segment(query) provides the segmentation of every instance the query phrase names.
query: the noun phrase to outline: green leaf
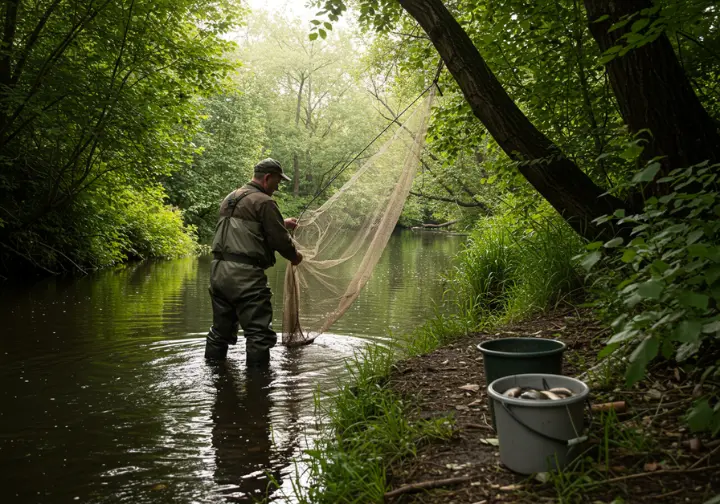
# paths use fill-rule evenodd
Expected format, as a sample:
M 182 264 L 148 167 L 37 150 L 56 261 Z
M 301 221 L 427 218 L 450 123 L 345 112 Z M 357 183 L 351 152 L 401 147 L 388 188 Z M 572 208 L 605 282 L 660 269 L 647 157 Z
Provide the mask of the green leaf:
M 318 31 L 322 39 L 326 39 L 327 35 L 327 32 L 323 29 L 319 29 Z
M 691 257 L 708 257 L 708 246 L 701 244 L 693 244 L 688 247 L 688 252 Z
M 590 250 L 595 250 L 599 249 L 603 246 L 603 242 L 599 241 L 595 241 L 586 245 L 586 249 L 592 251 Z
M 649 280 L 639 285 L 637 291 L 638 295 L 644 298 L 649 299 L 659 299 L 662 292 L 664 288 L 664 283 L 657 280 Z
M 713 285 L 720 277 L 720 266 L 714 266 L 706 270 L 705 273 L 707 285 Z
M 602 258 L 602 253 L 599 251 L 595 251 L 586 255 L 580 264 L 586 271 L 590 271 L 595 264 Z
M 328 22 L 324 22 L 323 24 L 325 28 L 329 31 L 333 30 L 332 29 L 332 24 Z
M 679 299 L 680 303 L 687 307 L 696 308 L 702 310 L 706 310 L 709 302 L 709 297 L 706 295 L 693 292 L 689 291 L 684 291 L 680 294 Z
M 613 335 L 607 343 L 609 345 L 618 344 L 631 339 L 635 337 L 638 333 L 638 331 L 630 329 L 627 329 Z
M 699 350 L 701 343 L 700 341 L 696 341 L 698 342 L 684 343 L 678 348 L 676 355 L 676 359 L 678 362 L 682 362 L 695 354 Z
M 720 320 L 718 320 L 713 322 L 706 324 L 702 327 L 702 332 L 708 334 L 710 334 L 715 333 L 720 331 Z
M 644 18 L 636 21 L 632 24 L 631 29 L 632 32 L 638 32 L 645 28 L 650 22 L 650 20 L 646 18 Z
M 635 175 L 632 180 L 634 182 L 651 182 L 659 171 L 661 167 L 660 163 L 655 162 L 652 163 L 643 170 Z
M 602 359 L 608 356 L 618 348 L 620 347 L 620 343 L 619 342 L 617 343 L 609 344 L 598 353 L 597 357 L 598 359 Z
M 653 270 L 659 274 L 662 274 L 666 272 L 670 267 L 670 265 L 664 261 L 660 260 L 656 260 L 652 263 L 651 267 Z
M 316 32 L 309 34 L 309 40 L 312 41 L 316 40 L 318 37 L 318 33 Z
M 667 359 L 671 358 L 674 352 L 674 347 L 671 340 L 667 339 L 665 339 L 662 344 L 661 351 L 663 358 Z
M 605 243 L 604 246 L 606 248 L 615 248 L 619 246 L 624 242 L 623 238 L 619 237 L 617 237 Z
M 621 158 L 629 162 L 632 162 L 636 160 L 644 150 L 643 146 L 636 144 L 632 144 L 619 154 Z M 635 181 L 635 179 L 632 180 Z
M 630 358 L 631 363 L 626 372 L 626 385 L 629 387 L 644 377 L 645 371 L 648 363 L 656 357 L 659 351 L 659 342 L 655 337 L 650 337 L 641 342 L 632 353 Z
M 624 253 L 623 252 L 622 261 L 625 263 L 629 263 L 633 261 L 633 260 L 637 255 L 637 251 L 634 249 L 626 249 Z
M 609 54 L 601 57 L 598 61 L 598 65 L 604 65 L 616 58 L 616 54 Z
M 310 21 L 313 25 L 317 26 L 321 24 L 321 21 L 314 19 Z
M 688 414 L 687 421 L 692 432 L 697 432 L 704 431 L 709 429 L 714 412 L 707 399 L 704 399 L 695 404 Z
M 692 343 L 698 341 L 701 332 L 702 326 L 701 322 L 697 320 L 685 320 L 676 326 L 673 336 L 674 340 L 686 343 Z
M 615 23 L 609 28 L 608 32 L 611 32 L 625 26 L 630 20 L 631 19 L 625 19 Z
M 697 241 L 704 235 L 704 231 L 702 230 L 695 230 L 688 234 L 687 240 L 686 243 L 687 245 L 691 245 Z

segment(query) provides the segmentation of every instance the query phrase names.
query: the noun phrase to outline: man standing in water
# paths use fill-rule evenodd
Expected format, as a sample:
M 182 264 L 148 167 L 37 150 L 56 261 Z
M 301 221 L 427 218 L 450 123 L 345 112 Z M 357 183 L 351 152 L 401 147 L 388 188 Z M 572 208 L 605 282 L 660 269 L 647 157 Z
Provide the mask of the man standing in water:
M 272 329 L 272 316 L 271 293 L 264 270 L 275 264 L 275 250 L 296 266 L 302 261 L 302 256 L 297 250 L 287 230 L 296 228 L 296 219 L 283 219 L 276 203 L 271 197 L 282 180 L 289 181 L 278 162 L 269 158 L 258 163 L 254 168 L 254 177 L 249 183 L 229 194 L 221 203 L 220 214 L 212 246 L 213 258 L 211 269 L 210 292 L 213 310 L 213 324 L 206 340 L 205 359 L 225 360 L 229 345 L 236 345 L 238 328 L 242 326 L 246 340 L 247 365 L 261 365 L 269 363 L 270 349 L 277 342 L 277 335 Z

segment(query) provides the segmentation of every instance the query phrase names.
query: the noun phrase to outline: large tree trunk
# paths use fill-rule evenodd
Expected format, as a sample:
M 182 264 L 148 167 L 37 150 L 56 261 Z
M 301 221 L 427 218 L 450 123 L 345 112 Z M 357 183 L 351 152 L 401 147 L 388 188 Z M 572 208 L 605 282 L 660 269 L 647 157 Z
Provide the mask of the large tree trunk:
M 602 194 L 606 191 L 597 185 L 571 161 L 546 137 L 532 124 L 511 99 L 488 67 L 469 37 L 449 12 L 440 0 L 399 0 L 400 5 L 422 26 L 457 82 L 474 113 L 503 150 L 512 158 L 520 162 L 520 171 L 530 183 L 567 221 L 577 232 L 591 240 L 602 234 L 606 236 L 609 230 L 602 229 L 593 224 L 591 220 L 625 206 L 618 198 Z
M 703 108 L 683 70 L 667 37 L 664 33 L 653 42 L 631 50 L 624 55 L 616 57 L 607 64 L 608 75 L 624 121 L 634 134 L 646 128 L 653 135 L 645 135 L 649 142 L 645 147 L 644 159 L 663 156 L 663 171 L 693 165 L 703 161 L 720 162 L 720 138 L 718 126 Z M 654 6 L 650 0 L 584 0 L 588 16 L 590 30 L 601 50 L 605 51 L 614 46 L 625 45 L 625 40 L 620 40 L 622 35 L 630 32 L 634 22 L 646 16 L 638 15 L 623 27 L 608 33 L 609 28 L 623 17 Z M 603 15 L 610 16 L 605 21 L 595 22 Z

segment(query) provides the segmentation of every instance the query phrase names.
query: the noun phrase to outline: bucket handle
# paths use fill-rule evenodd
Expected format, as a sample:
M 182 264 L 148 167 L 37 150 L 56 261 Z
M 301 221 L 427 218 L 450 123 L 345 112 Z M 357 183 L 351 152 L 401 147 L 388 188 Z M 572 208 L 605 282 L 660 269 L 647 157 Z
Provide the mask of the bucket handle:
M 532 427 L 526 424 L 513 413 L 506 403 L 502 402 L 501 403 L 506 412 L 519 424 L 531 432 L 547 440 L 566 445 L 570 447 L 577 445 L 587 440 L 589 436 L 584 435 L 569 439 L 562 439 L 554 437 L 539 431 Z

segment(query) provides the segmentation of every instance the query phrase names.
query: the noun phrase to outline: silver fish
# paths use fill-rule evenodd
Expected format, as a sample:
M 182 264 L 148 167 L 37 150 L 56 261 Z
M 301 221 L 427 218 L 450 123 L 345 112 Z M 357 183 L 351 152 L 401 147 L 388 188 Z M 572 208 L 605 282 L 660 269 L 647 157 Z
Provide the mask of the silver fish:
M 569 397 L 573 396 L 573 392 L 570 390 L 566 388 L 562 387 L 555 387 L 557 388 L 553 388 L 549 389 L 549 392 L 551 392 L 559 396 L 561 396 L 561 398 Z
M 544 395 L 549 399 L 552 400 L 559 400 L 563 398 L 559 395 L 554 393 L 550 390 L 544 390 L 539 392 Z
M 513 398 L 517 398 L 522 393 L 524 389 L 520 387 L 514 387 L 505 391 L 503 395 L 507 397 Z
M 546 400 L 551 399 L 546 395 L 540 391 L 532 389 L 527 389 L 523 393 L 518 397 L 522 399 L 539 400 Z

